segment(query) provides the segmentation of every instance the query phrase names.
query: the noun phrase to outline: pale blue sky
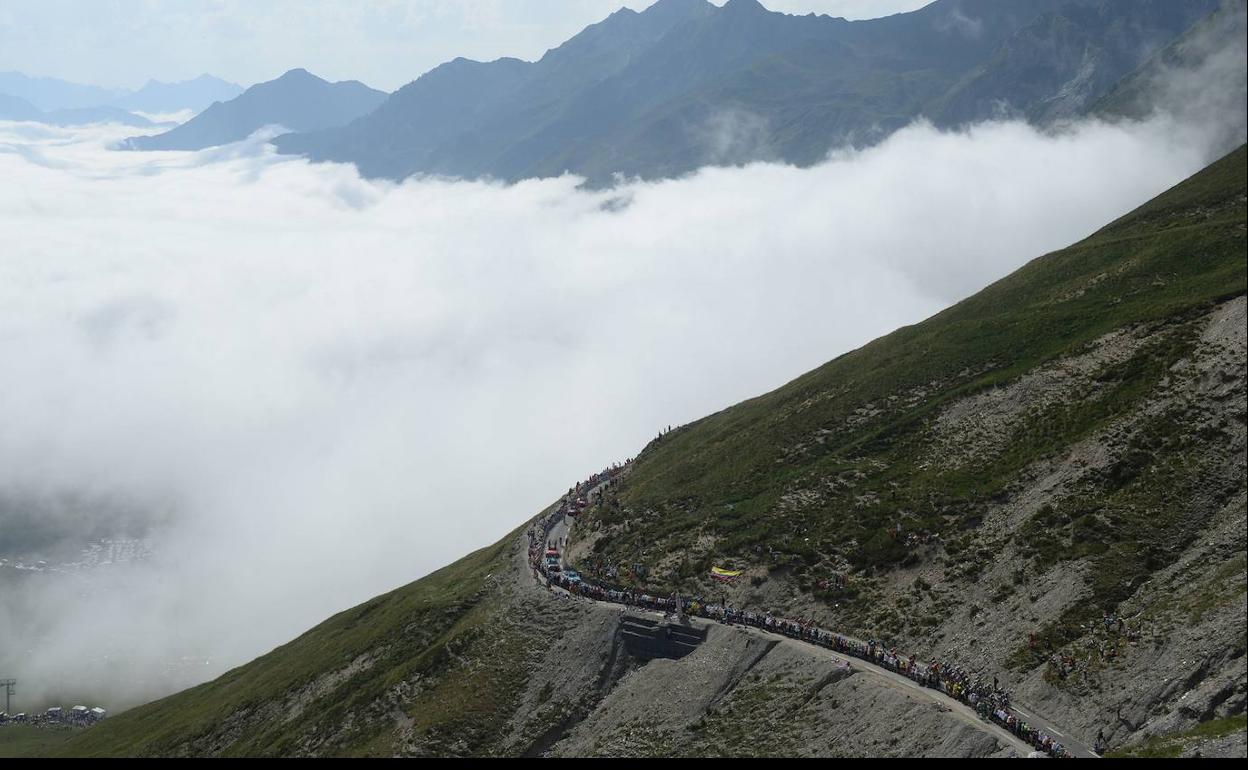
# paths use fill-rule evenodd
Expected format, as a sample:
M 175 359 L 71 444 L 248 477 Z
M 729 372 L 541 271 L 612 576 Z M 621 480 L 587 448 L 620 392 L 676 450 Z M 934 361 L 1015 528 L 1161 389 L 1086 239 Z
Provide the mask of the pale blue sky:
M 167 81 L 188 79 L 206 72 L 246 85 L 272 78 L 293 67 L 303 67 L 331 80 L 356 79 L 386 90 L 396 89 L 439 63 L 460 56 L 487 60 L 509 55 L 530 60 L 624 5 L 641 11 L 655 0 L 333 0 L 3 0 L 0 4 L 0 71 L 12 70 L 111 87 L 137 87 L 150 78 Z M 823 13 L 850 18 L 871 18 L 922 7 L 931 0 L 761 0 L 769 9 L 791 13 Z

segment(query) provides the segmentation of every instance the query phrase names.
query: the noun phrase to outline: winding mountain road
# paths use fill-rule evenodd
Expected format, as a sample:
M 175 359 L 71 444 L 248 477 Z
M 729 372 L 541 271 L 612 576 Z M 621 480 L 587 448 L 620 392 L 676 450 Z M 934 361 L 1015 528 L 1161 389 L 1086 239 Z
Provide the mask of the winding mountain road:
M 904 690 L 907 694 L 928 700 L 947 710 L 961 720 L 991 734 L 1004 744 L 1026 756 L 1035 750 L 1028 743 L 996 723 L 984 720 L 968 705 L 938 690 L 926 687 L 903 675 L 857 657 L 847 655 L 804 641 L 754 627 L 731 624 L 726 626 L 740 632 L 775 640 L 810 654 L 845 662 L 854 670 L 865 672 L 879 679 L 883 685 Z M 1009 708 L 1040 730 L 1056 738 L 1074 755 L 1081 758 L 1098 758 L 1098 754 L 1028 706 L 1012 703 Z M 570 517 L 563 516 L 549 532 L 548 541 L 567 544 L 572 530 Z M 635 612 L 646 612 L 635 607 L 578 596 L 582 600 Z M 722 625 L 710 620 L 697 618 L 694 623 Z M 587 496 L 597 493 L 601 486 L 589 490 Z M 565 567 L 562 556 L 564 549 L 560 548 L 560 564 Z M 542 517 L 550 513 L 549 508 Z M 552 586 L 552 590 L 563 591 Z

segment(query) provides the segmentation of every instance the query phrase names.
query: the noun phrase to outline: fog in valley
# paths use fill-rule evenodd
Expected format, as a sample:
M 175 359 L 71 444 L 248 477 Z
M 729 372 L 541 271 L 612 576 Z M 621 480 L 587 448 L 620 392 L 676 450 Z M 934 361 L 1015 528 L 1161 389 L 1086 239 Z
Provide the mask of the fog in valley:
M 263 134 L 236 145 L 195 153 L 126 153 L 108 149 L 134 130 L 107 126 L 64 130 L 20 122 L 0 125 L 0 559 L 0 674 L 20 677 L 24 706 L 38 709 L 46 698 L 95 697 L 114 710 L 207 679 L 286 641 L 337 611 L 423 576 L 518 527 L 580 477 L 637 453 L 657 433 L 761 393 L 899 326 L 916 323 L 1046 252 L 1071 244 L 1198 170 L 1228 146 L 1223 124 L 1162 113 L 1133 123 L 1086 122 L 1045 133 L 1018 122 L 991 123 L 952 133 L 915 123 L 873 148 L 840 151 L 810 170 L 762 163 L 594 192 L 570 177 L 515 184 L 418 179 L 399 184 L 361 180 L 352 166 L 318 165 L 274 154 Z

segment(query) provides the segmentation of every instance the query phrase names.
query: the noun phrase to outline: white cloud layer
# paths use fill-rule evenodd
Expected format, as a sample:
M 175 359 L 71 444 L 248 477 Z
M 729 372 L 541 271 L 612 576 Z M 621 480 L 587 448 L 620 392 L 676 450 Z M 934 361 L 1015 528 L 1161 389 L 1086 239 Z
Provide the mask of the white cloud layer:
M 362 181 L 351 168 L 277 157 L 259 140 L 201 153 L 133 154 L 105 150 L 126 129 L 67 130 L 0 124 L 0 493 L 28 497 L 73 491 L 88 499 L 168 514 L 149 563 L 103 573 L 87 586 L 61 581 L 0 598 L 0 668 L 23 679 L 27 697 L 54 690 L 97 693 L 106 706 L 130 703 L 172 687 L 161 666 L 183 654 L 212 658 L 190 678 L 206 678 L 280 644 L 336 611 L 425 574 L 511 531 L 578 478 L 636 452 L 662 426 L 682 423 L 769 389 L 883 333 L 920 320 L 1048 251 L 1070 244 L 1197 170 L 1208 160 L 1204 135 L 1155 119 L 1143 125 L 1085 124 L 1051 136 L 1016 123 L 986 124 L 958 134 L 915 124 L 874 149 L 843 153 L 808 171 L 774 165 L 706 171 L 685 179 L 587 193 L 569 178 L 500 185 L 425 180 L 399 185 Z

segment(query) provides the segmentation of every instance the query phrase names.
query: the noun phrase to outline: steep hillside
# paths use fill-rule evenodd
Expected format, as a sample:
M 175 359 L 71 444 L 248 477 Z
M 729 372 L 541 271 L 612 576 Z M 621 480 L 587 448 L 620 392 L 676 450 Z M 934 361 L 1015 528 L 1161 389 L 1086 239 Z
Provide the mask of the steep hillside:
M 330 83 L 302 69 L 295 69 L 277 79 L 251 87 L 234 99 L 216 103 L 191 120 L 163 134 L 127 139 L 125 148 L 135 150 L 198 150 L 242 140 L 265 126 L 281 126 L 293 131 L 312 131 L 344 125 L 373 110 L 384 101 L 387 95 L 355 81 Z
M 728 165 L 763 159 L 810 165 L 839 143 L 873 141 L 925 114 L 945 126 L 1011 113 L 1047 120 L 1080 112 L 1160 48 L 1217 7 L 1217 0 L 1127 2 L 1115 0 L 940 0 L 916 12 L 861 22 L 770 12 L 755 0 L 731 0 L 719 8 L 703 0 L 661 0 L 643 12 L 620 11 L 532 63 L 509 59 L 486 63 L 457 60 L 432 71 L 395 93 L 380 109 L 355 123 L 326 131 L 288 135 L 275 140 L 281 152 L 356 164 L 366 176 L 400 179 L 417 173 L 516 180 L 572 172 L 606 184 L 618 173 L 649 178 L 677 176 L 706 165 Z
M 1151 734 L 1170 735 L 1185 751 L 1214 739 L 1234 748 L 1245 703 L 1245 303 L 1246 151 L 1240 150 L 1079 244 L 1042 258 L 944 313 L 869 344 L 772 393 L 665 435 L 643 451 L 613 492 L 576 522 L 572 556 L 585 575 L 602 578 L 617 565 L 645 565 L 651 590 L 720 595 L 705 575 L 717 563 L 747 571 L 728 592 L 735 606 L 776 610 L 1001 676 L 1023 701 L 1090 746 L 1101 730 L 1113 745 L 1147 751 Z M 1018 750 L 1009 737 L 950 706 L 859 666 L 846 670 L 821 650 L 735 628 L 712 626 L 705 643 L 683 660 L 642 663 L 621 642 L 621 609 L 549 594 L 531 576 L 523 530 L 421 581 L 340 614 L 289 644 L 212 682 L 111 719 L 67 743 L 65 753 L 83 755 L 783 754 L 984 756 Z
M 749 579 L 732 592 L 736 602 L 818 617 L 830 626 L 1006 671 L 1028 700 L 1077 719 L 1090 738 L 1100 729 L 1123 742 L 1145 728 L 1166 730 L 1244 709 L 1245 388 L 1245 153 L 1243 147 L 1210 169 L 1086 240 L 1042 259 L 922 324 L 896 332 L 766 395 L 664 436 L 640 455 L 620 496 L 620 511 L 606 507 L 592 516 L 580 552 L 583 564 L 643 563 L 651 581 L 692 591 L 712 589 L 703 576 L 719 562 L 746 569 Z

